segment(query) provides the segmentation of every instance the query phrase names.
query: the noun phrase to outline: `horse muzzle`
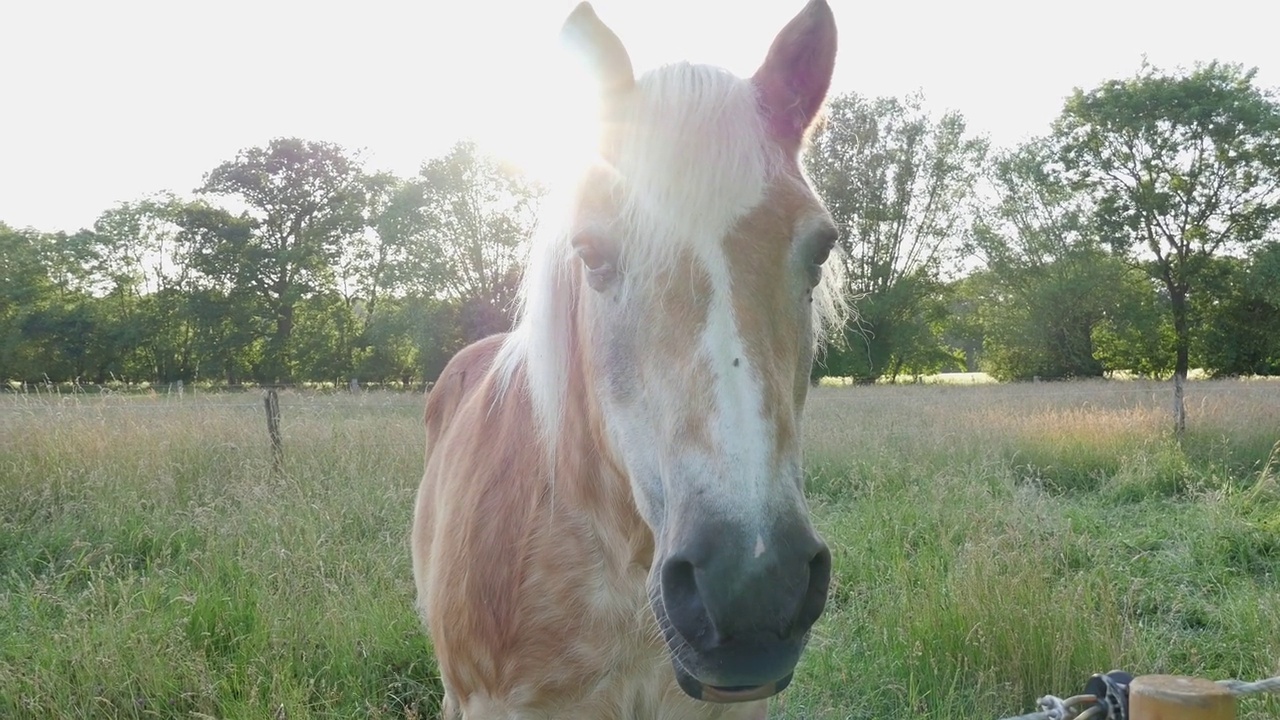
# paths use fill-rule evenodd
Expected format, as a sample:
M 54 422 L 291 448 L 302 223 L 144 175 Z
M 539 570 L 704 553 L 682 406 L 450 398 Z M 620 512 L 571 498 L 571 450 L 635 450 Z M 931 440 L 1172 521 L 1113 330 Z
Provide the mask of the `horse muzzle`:
M 666 557 L 658 560 L 651 582 L 651 604 L 667 644 L 680 688 L 691 697 L 711 702 L 745 702 L 769 697 L 786 688 L 808 640 L 809 631 L 823 613 L 828 593 L 831 569 L 830 551 L 806 523 L 787 524 L 759 537 L 753 553 L 727 553 L 724 548 L 743 547 L 745 543 L 724 541 L 734 535 L 734 529 L 718 523 L 695 529 Z

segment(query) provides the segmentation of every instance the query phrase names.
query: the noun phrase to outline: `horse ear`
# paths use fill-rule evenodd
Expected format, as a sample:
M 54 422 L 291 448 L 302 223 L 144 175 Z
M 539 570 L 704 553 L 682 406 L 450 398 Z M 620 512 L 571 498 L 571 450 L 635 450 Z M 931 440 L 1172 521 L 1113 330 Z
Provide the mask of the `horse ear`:
M 606 102 L 629 91 L 635 84 L 632 63 L 626 50 L 618 36 L 599 19 L 589 2 L 584 1 L 577 5 L 565 21 L 561 31 L 561 41 L 582 58 L 599 84 L 601 95 Z
M 837 32 L 834 17 L 826 0 L 811 0 L 777 35 L 762 65 L 752 78 L 758 89 L 762 107 L 773 131 L 781 140 L 798 144 L 824 101 L 831 82 L 837 46 Z

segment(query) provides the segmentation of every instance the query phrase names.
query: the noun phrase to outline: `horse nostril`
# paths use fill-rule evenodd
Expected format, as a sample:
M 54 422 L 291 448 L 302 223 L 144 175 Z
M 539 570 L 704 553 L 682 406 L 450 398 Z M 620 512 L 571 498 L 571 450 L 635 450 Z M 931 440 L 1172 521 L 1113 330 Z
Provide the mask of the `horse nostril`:
M 801 537 L 790 542 L 779 540 L 765 544 L 782 550 L 754 555 L 714 552 L 711 542 L 689 543 L 659 565 L 660 592 L 666 632 L 678 634 L 693 650 L 706 651 L 737 642 L 765 646 L 771 643 L 801 641 L 824 612 L 831 575 L 831 555 L 827 546 L 809 531 Z
M 710 644 L 713 638 L 713 632 L 705 605 L 699 592 L 695 570 L 692 563 L 683 559 L 676 558 L 667 560 L 663 565 L 660 577 L 662 597 L 668 620 L 676 631 L 692 646 L 699 647 Z
M 664 593 L 664 600 L 668 601 L 668 609 L 672 609 L 671 604 L 683 605 L 689 600 L 691 595 L 696 597 L 696 581 L 694 575 L 694 568 L 690 562 L 680 559 L 669 559 L 663 564 L 661 581 Z
M 797 634 L 802 634 L 808 631 L 821 615 L 824 609 L 828 594 L 831 570 L 831 556 L 829 548 L 823 542 L 808 564 L 808 583 L 793 630 Z

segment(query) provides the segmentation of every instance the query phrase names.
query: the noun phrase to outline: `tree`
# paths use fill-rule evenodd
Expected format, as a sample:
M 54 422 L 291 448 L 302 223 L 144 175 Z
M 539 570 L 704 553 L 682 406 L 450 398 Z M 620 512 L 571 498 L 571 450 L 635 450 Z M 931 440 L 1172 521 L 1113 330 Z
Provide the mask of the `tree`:
M 178 256 L 178 238 L 181 228 L 176 222 L 182 211 L 183 203 L 168 192 L 134 202 L 124 202 L 102 213 L 94 223 L 92 234 L 96 252 L 92 269 L 100 289 L 107 293 L 124 292 L 137 296 L 157 292 L 178 285 L 186 269 Z
M 138 201 L 121 203 L 99 215 L 89 236 L 93 241 L 94 257 L 91 269 L 95 291 L 101 296 L 104 346 L 110 350 L 110 372 L 122 378 L 167 381 L 193 378 L 189 327 L 183 316 L 190 269 L 183 252 L 181 218 L 186 204 L 166 193 Z
M 198 360 L 197 375 L 204 377 L 223 377 L 231 386 L 250 373 L 262 377 L 264 373 L 253 370 L 264 365 L 263 339 L 270 334 L 271 313 L 264 301 L 270 299 L 255 261 L 260 252 L 254 240 L 255 220 L 246 214 L 236 215 L 201 200 L 184 206 L 178 221 L 182 228 L 180 241 L 187 249 L 185 254 L 193 275 L 186 297 L 186 314 L 192 325 L 192 340 Z
M 372 176 L 368 183 L 367 223 L 370 229 L 362 243 L 352 243 L 342 260 L 343 293 L 360 325 L 360 340 L 354 363 L 362 377 L 407 380 L 420 369 L 433 379 L 440 352 L 451 354 L 459 347 L 456 343 L 473 340 L 510 328 L 510 308 L 518 290 L 523 258 L 522 247 L 531 232 L 543 188 L 483 154 L 471 142 L 455 144 L 446 155 L 426 162 L 417 177 L 404 180 L 388 175 Z M 447 325 L 429 328 L 423 324 Z
M 425 228 L 424 208 L 426 204 L 424 182 L 415 179 L 405 180 L 388 173 L 380 173 L 366 178 L 366 233 L 362 241 L 346 244 L 341 255 L 340 270 L 341 293 L 355 312 L 360 316 L 362 328 L 367 329 L 374 321 L 383 299 L 407 292 L 434 293 L 440 279 L 429 269 L 421 266 L 421 246 Z M 353 301 L 357 296 L 362 300 L 357 309 Z
M 1048 139 L 1036 139 L 997 156 L 986 174 L 993 193 L 993 203 L 981 210 L 970 237 L 974 251 L 988 267 L 981 284 L 985 368 L 998 379 L 1063 378 L 1101 376 L 1107 369 L 1094 344 L 1095 329 L 1109 321 L 1117 333 L 1129 331 L 1124 305 L 1142 285 L 1121 260 L 1107 253 L 1101 242 L 1086 199 L 1070 189 L 1054 160 L 1057 150 Z
M 294 348 L 294 362 L 300 378 L 331 381 L 340 386 L 355 371 L 358 324 L 348 300 L 335 293 L 319 293 L 304 299 L 298 304 L 296 326 L 298 336 Z
M 285 380 L 292 378 L 291 344 L 296 306 L 304 299 L 334 286 L 333 273 L 344 242 L 355 239 L 363 231 L 366 184 L 360 164 L 336 144 L 288 139 L 274 139 L 264 148 L 249 148 L 211 171 L 199 193 L 232 197 L 249 207 L 247 213 L 235 222 L 250 229 L 248 233 L 221 234 L 206 226 L 200 236 L 208 242 L 199 249 L 204 269 L 234 282 L 237 289 L 251 294 L 273 326 L 261 372 L 264 379 Z M 216 217 L 204 214 L 205 221 Z
M 537 208 L 544 189 L 515 170 L 481 154 L 475 144 L 465 141 L 454 146 L 447 155 L 427 162 L 421 169 L 423 200 L 420 217 L 411 223 L 405 218 L 402 222 L 421 229 L 423 242 L 408 266 L 421 278 L 432 278 L 442 297 L 467 305 L 477 334 L 485 334 L 506 329 L 510 322 L 509 308 L 515 297 L 523 257 L 522 248 L 535 224 Z
M 985 340 L 981 311 L 986 288 L 986 273 L 978 271 L 949 283 L 948 293 L 950 297 L 942 334 L 942 341 L 961 358 L 963 371 L 972 373 L 980 371 Z
M 1201 329 L 1193 344 L 1193 354 L 1205 369 L 1215 376 L 1280 374 L 1280 243 L 1272 242 L 1256 247 L 1247 259 L 1223 258 L 1214 262 L 1205 282 L 1213 288 L 1212 296 L 1201 295 L 1195 307 Z
M 1167 378 L 1172 374 L 1174 357 L 1172 325 L 1165 309 L 1168 303 L 1159 285 L 1152 280 L 1147 270 L 1130 266 L 1114 285 L 1104 288 L 1109 302 L 1102 319 L 1093 326 L 1092 335 L 1095 356 L 1102 365 L 1107 374 L 1121 369 L 1146 378 Z
M 419 350 L 412 337 L 412 323 L 422 321 L 422 316 L 429 314 L 402 298 L 387 298 L 376 314 L 371 316 L 363 331 L 363 347 L 356 368 L 359 377 L 385 383 L 391 380 L 400 380 L 405 384 L 418 375 L 417 368 Z
M 109 208 L 90 229 L 70 235 L 0 227 L 0 377 L 28 380 L 95 379 L 269 381 L 344 380 L 348 374 L 407 384 L 416 377 L 433 378 L 462 343 L 506 329 L 521 275 L 522 245 L 531 231 L 542 189 L 464 143 L 424 165 L 419 175 L 405 180 L 390 174 L 366 175 L 357 159 L 336 145 L 279 138 L 264 147 L 246 149 L 208 173 L 195 201 L 180 201 L 167 193 Z
M 101 363 L 101 347 L 94 336 L 99 324 L 98 306 L 89 291 L 92 283 L 89 269 L 94 259 L 92 237 L 87 233 L 42 233 L 31 229 L 14 230 L 0 223 L 0 376 L 32 381 L 74 379 L 93 373 Z
M 27 315 L 48 302 L 55 290 L 43 256 L 44 238 L 35 230 L 15 230 L 0 222 L 0 379 L 37 377 L 30 355 L 31 349 L 26 346 L 23 331 Z
M 1135 264 L 1147 268 L 1167 294 L 1174 335 L 1175 430 L 1180 436 L 1186 427 L 1182 394 L 1189 367 L 1192 328 L 1191 301 L 1212 258 L 1239 251 L 1262 240 L 1280 212 L 1280 108 L 1271 94 L 1254 86 L 1255 71 L 1215 61 L 1186 72 L 1166 73 L 1146 63 L 1133 78 L 1106 82 L 1087 93 L 1077 88 L 1053 128 L 1061 144 L 1061 159 L 1077 190 L 1091 194 L 1101 232 L 1119 252 L 1128 253 Z
M 856 300 L 859 321 L 846 332 L 846 348 L 833 348 L 825 360 L 828 370 L 868 380 L 909 368 L 919 371 L 955 360 L 941 342 L 940 314 L 945 317 L 946 303 L 941 294 L 940 270 L 960 238 L 968 200 L 988 145 L 985 140 L 968 136 L 963 117 L 953 111 L 935 121 L 922 110 L 920 97 L 867 99 L 852 93 L 831 100 L 826 121 L 815 134 L 805 159 L 808 172 L 840 228 L 848 294 Z

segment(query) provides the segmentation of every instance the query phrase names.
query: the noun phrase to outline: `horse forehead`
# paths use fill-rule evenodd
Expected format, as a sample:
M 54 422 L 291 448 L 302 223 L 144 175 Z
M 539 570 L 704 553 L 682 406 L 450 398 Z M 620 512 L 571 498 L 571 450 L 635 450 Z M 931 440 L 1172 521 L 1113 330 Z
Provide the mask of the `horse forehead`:
M 797 239 L 831 222 L 830 214 L 809 185 L 797 175 L 788 174 L 777 179 L 769 186 L 760 202 L 733 224 L 722 240 L 721 247 L 730 276 L 739 294 L 752 295 L 757 303 L 769 299 L 758 295 L 764 290 L 781 288 L 787 284 L 780 279 L 786 275 L 789 265 L 787 260 Z
M 658 274 L 647 278 L 657 290 L 658 308 L 671 314 L 685 329 L 706 328 L 712 320 L 708 311 L 719 300 L 734 312 L 719 319 L 731 322 L 736 336 L 743 330 L 743 314 L 781 302 L 784 294 L 792 289 L 790 257 L 797 239 L 831 222 L 830 214 L 811 187 L 797 174 L 789 173 L 774 180 L 755 204 L 724 226 L 701 234 L 694 228 L 677 238 L 667 238 L 673 245 L 662 249 L 648 248 L 671 258 Z
M 678 250 L 674 262 L 668 265 L 666 278 L 655 278 L 657 293 L 655 311 L 676 325 L 676 333 L 699 332 L 708 324 L 709 309 L 713 303 L 716 287 L 714 263 L 710 263 L 703 255 L 690 246 Z M 688 335 L 678 338 L 687 343 Z

